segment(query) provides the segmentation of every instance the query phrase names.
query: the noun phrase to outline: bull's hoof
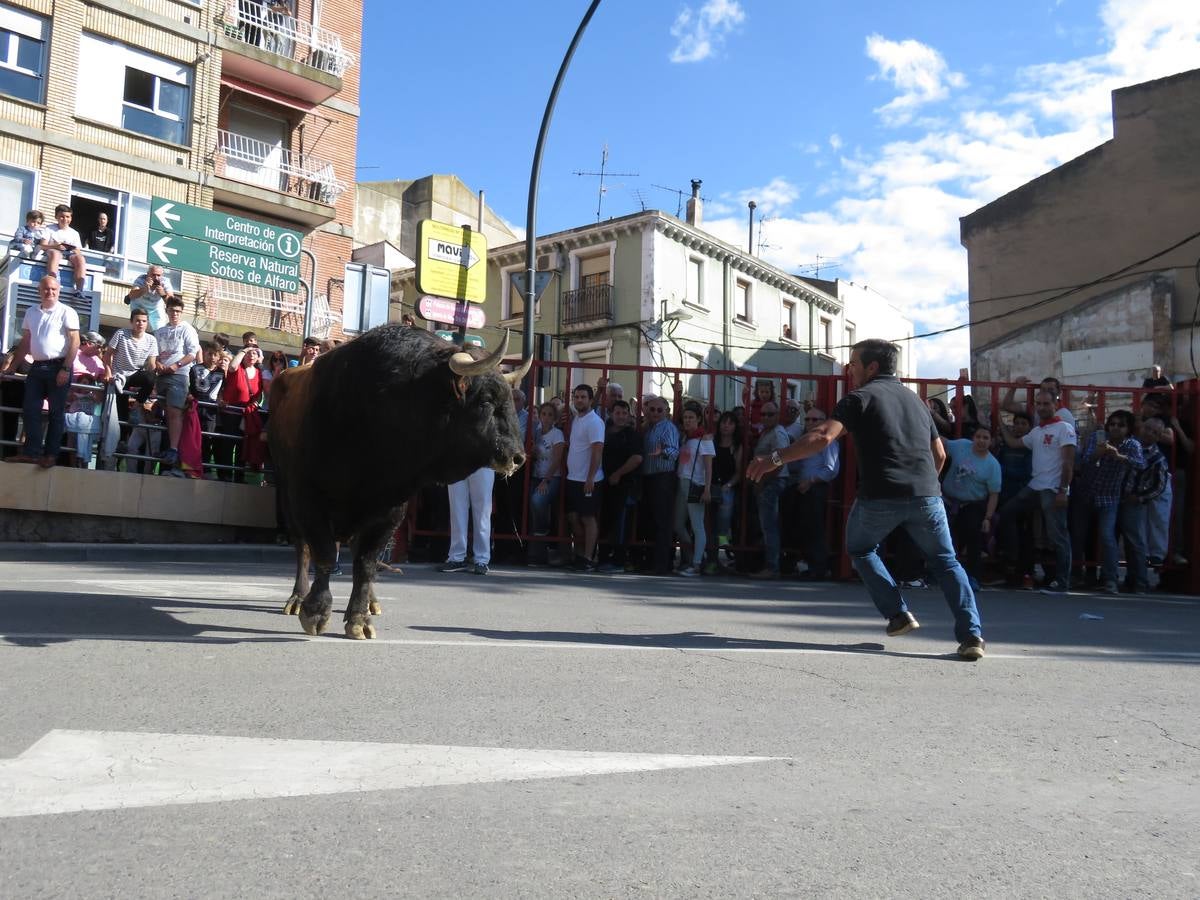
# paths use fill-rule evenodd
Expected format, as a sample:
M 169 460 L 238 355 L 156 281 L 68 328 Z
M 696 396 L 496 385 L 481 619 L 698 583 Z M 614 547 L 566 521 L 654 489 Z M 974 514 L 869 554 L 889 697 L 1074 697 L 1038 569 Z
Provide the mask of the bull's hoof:
M 292 596 L 287 601 L 283 610 L 283 615 L 298 615 L 304 598 L 297 596 Z
M 346 622 L 345 629 L 346 636 L 354 640 L 373 639 L 376 637 L 376 631 L 373 625 L 368 622 Z
M 305 633 L 311 636 L 315 636 L 324 632 L 328 624 L 330 617 L 329 613 L 324 613 L 313 616 L 307 615 L 301 610 L 299 614 L 301 624 Z
M 372 599 L 369 603 L 368 607 L 370 615 L 377 616 L 382 614 L 382 609 L 378 600 Z

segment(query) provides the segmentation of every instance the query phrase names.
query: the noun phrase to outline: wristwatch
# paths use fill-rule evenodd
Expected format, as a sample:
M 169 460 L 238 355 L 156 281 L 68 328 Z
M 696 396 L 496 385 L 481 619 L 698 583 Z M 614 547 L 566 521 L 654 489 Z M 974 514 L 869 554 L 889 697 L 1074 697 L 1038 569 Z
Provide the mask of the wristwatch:
M 783 463 L 778 450 L 773 450 L 770 455 L 770 459 L 773 465 L 777 467 L 782 467 Z

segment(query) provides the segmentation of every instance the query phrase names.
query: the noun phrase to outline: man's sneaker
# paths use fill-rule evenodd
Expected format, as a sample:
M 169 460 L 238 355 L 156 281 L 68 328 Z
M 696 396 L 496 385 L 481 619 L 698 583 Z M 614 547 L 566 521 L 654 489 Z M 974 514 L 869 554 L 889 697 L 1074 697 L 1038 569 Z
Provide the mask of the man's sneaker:
M 168 467 L 177 465 L 179 462 L 179 453 L 177 449 L 173 448 L 169 448 L 161 454 L 159 458 L 163 466 L 167 466 Z
M 487 564 L 477 562 L 472 566 L 470 570 L 472 574 L 481 576 L 489 574 L 489 568 Z
M 780 572 L 765 568 L 753 573 L 749 577 L 754 580 L 778 580 L 780 576 Z
M 677 574 L 684 577 L 695 577 L 699 575 L 699 570 L 693 565 L 688 565 L 679 569 Z
M 343 570 L 340 564 L 336 564 L 329 574 L 332 576 L 343 576 L 344 574 Z
M 1118 594 L 1119 592 L 1116 582 L 1108 581 L 1103 584 L 1101 589 L 1104 594 Z
M 890 618 L 886 627 L 886 634 L 890 637 L 894 637 L 903 635 L 919 628 L 919 623 L 911 612 L 904 611 Z
M 621 573 L 625 571 L 624 567 L 612 562 L 605 562 L 597 567 L 596 572 L 603 574 L 614 574 Z
M 1064 595 L 1068 593 L 1069 587 L 1066 583 L 1056 578 L 1048 583 L 1046 586 L 1040 589 L 1040 593 L 1048 595 Z
M 440 572 L 447 573 L 461 572 L 467 569 L 469 564 L 464 560 L 448 560 L 438 568 Z
M 1163 558 L 1156 556 L 1148 556 L 1147 562 L 1150 567 L 1160 567 L 1163 563 Z
M 981 637 L 975 636 L 971 636 L 960 644 L 957 651 L 959 658 L 966 660 L 975 661 L 981 659 L 985 654 L 986 643 Z

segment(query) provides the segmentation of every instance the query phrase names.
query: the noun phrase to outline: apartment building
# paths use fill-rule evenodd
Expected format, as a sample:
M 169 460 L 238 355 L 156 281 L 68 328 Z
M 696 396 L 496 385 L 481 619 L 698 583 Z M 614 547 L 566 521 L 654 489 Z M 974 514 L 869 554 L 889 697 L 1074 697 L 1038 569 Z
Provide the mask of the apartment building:
M 88 251 L 91 287 L 101 293 L 100 314 L 104 326 L 122 326 L 129 316 L 122 298 L 146 265 L 153 196 L 296 230 L 303 235 L 299 291 L 287 292 L 166 268 L 187 303 L 187 315 L 201 332 L 257 330 L 266 345 L 297 347 L 305 329 L 334 337 L 342 333 L 345 286 L 353 245 L 354 191 L 363 0 L 266 0 L 0 0 L 0 234 L 11 234 L 31 207 L 51 215 L 55 204 L 70 203 L 76 229 L 86 236 L 104 212 L 115 235 L 111 252 Z

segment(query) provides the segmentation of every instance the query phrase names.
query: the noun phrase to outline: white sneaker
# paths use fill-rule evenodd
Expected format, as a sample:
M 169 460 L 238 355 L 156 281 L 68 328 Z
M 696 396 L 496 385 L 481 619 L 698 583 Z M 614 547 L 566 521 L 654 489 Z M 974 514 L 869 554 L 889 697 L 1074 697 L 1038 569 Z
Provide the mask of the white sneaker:
M 795 563 L 795 571 L 797 575 L 802 575 L 808 572 L 810 568 L 808 564 L 802 560 Z
M 1033 570 L 1034 578 L 1036 582 L 1041 583 L 1045 581 L 1045 571 L 1043 566 L 1039 563 L 1035 563 Z

